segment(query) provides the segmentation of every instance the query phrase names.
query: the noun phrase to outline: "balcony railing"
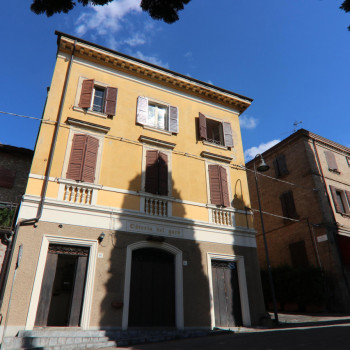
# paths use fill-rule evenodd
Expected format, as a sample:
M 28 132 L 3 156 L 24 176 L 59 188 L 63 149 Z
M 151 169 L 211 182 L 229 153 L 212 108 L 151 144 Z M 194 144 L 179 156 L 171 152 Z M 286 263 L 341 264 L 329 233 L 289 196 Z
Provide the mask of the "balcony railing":
M 144 199 L 144 212 L 149 215 L 161 217 L 165 217 L 168 216 L 168 200 L 151 197 L 145 196 Z
M 63 200 L 71 203 L 80 204 L 91 204 L 92 198 L 93 189 L 89 188 L 79 185 L 65 184 L 64 192 L 64 196 Z
M 220 209 L 212 209 L 212 222 L 218 225 L 229 226 L 233 226 L 233 217 L 234 213 L 230 210 Z

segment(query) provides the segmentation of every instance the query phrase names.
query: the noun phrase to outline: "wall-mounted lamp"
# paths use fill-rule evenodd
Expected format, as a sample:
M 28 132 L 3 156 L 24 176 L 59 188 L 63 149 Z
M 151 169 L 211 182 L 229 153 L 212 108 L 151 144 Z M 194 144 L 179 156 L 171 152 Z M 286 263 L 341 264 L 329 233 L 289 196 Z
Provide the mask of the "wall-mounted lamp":
M 102 231 L 98 238 L 98 241 L 101 245 L 101 243 L 104 239 L 105 237 L 105 233 L 103 232 Z

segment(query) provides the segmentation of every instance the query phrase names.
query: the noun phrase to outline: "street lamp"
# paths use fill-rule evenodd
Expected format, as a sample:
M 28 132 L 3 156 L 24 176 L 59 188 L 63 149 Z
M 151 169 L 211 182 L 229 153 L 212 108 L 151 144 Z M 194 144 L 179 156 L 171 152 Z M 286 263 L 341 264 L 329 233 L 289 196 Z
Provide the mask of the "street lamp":
M 262 172 L 268 171 L 270 167 L 266 164 L 261 154 L 257 154 L 254 159 L 254 171 L 255 179 L 257 194 L 259 210 L 263 237 L 265 250 L 266 259 L 268 274 L 270 288 L 272 297 L 274 313 L 275 321 L 277 324 L 279 323 L 277 309 L 277 305 L 274 286 L 273 281 L 270 263 L 267 243 L 264 226 L 263 215 L 261 205 L 259 189 L 257 175 L 257 171 Z M 257 168 L 255 164 L 255 159 L 260 156 L 260 161 Z

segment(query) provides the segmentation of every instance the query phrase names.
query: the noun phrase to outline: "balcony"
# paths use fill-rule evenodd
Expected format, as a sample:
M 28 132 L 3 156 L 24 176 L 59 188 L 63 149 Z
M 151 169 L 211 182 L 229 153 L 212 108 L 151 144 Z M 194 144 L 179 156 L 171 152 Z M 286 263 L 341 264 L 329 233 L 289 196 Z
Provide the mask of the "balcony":
M 234 212 L 232 209 L 228 209 L 214 208 L 216 209 L 211 209 L 211 219 L 212 223 L 219 225 L 226 226 L 234 226 Z
M 161 217 L 165 217 L 169 216 L 169 200 L 167 199 L 161 198 L 154 196 L 149 195 L 145 195 L 141 197 L 141 211 L 151 216 Z

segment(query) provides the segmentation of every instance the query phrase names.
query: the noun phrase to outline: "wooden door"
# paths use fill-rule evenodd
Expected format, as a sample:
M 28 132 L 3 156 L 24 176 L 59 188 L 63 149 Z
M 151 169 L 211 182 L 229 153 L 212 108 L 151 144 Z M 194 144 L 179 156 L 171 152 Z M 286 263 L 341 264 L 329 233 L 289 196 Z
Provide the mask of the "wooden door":
M 214 302 L 215 324 L 216 327 L 233 327 L 242 326 L 242 319 L 240 297 L 239 290 L 237 266 L 236 262 L 216 260 L 212 260 L 212 274 L 213 294 Z
M 174 255 L 159 249 L 149 248 L 144 248 L 133 251 L 132 260 L 130 291 L 129 314 L 129 327 L 175 327 L 175 274 Z
M 87 262 L 89 249 L 87 248 L 56 245 L 50 245 L 47 257 L 35 323 L 35 327 L 40 327 L 51 326 L 55 327 L 60 326 L 64 327 L 69 326 L 79 326 L 83 302 L 83 296 L 84 292 L 87 267 Z

